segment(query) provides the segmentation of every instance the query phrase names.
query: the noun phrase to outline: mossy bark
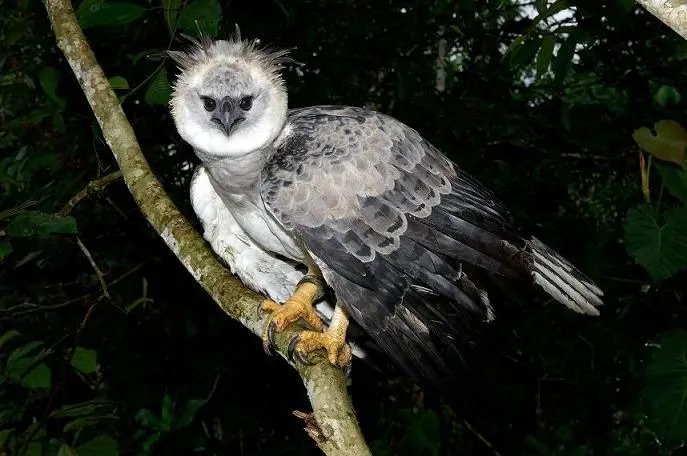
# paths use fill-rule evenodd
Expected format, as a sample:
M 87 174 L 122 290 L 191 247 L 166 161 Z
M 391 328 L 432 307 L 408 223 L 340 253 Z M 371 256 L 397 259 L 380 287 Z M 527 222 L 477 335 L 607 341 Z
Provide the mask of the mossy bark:
M 648 11 L 671 28 L 685 39 L 687 39 L 687 0 L 637 0 L 637 3 L 644 7 Z

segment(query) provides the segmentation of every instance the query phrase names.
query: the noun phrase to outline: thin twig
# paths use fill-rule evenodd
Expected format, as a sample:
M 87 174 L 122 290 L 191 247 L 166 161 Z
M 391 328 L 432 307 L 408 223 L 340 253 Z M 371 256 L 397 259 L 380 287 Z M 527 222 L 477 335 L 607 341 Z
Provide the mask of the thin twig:
M 88 293 L 61 303 L 50 305 L 40 305 L 29 303 L 20 304 L 4 309 L 0 309 L 0 313 L 9 314 L 0 318 L 0 322 L 11 320 L 17 317 L 32 313 L 50 311 L 60 309 L 74 304 L 87 299 L 96 297 L 96 293 Z M 110 280 L 109 287 L 111 287 L 130 276 L 144 266 L 145 262 L 142 262 L 111 281 Z
M 110 301 L 112 301 L 112 298 L 109 292 L 107 284 L 105 280 L 102 272 L 95 261 L 91 253 L 83 243 L 79 236 L 76 236 L 76 240 L 77 244 L 86 258 L 89 262 L 97 277 L 101 287 L 102 291 L 102 296 L 106 297 Z
M 57 215 L 64 216 L 68 215 L 78 203 L 88 196 L 101 191 L 108 185 L 122 178 L 122 174 L 121 171 L 115 171 L 104 176 L 96 180 L 89 182 L 87 186 L 70 199 L 67 203 L 61 210 L 57 212 Z
M 477 438 L 479 440 L 496 456 L 502 456 L 494 447 L 492 443 L 478 431 L 466 420 L 464 420 L 463 423 L 469 431 L 473 433 Z

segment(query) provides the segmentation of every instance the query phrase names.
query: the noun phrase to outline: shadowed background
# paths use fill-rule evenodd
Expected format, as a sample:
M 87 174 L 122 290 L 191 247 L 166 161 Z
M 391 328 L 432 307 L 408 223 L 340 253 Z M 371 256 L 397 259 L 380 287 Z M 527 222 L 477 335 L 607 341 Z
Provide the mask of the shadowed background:
M 236 1 L 219 4 L 216 0 L 114 1 L 86 0 L 78 6 L 78 15 L 99 61 L 119 95 L 148 160 L 179 207 L 194 221 L 186 193 L 196 158 L 176 133 L 166 105 L 175 70 L 162 51 L 183 46 L 179 33 L 227 36 L 238 22 L 243 36 L 292 50 L 297 64 L 285 69 L 291 107 L 319 104 L 364 105 L 390 114 L 413 127 L 491 189 L 511 208 L 516 218 L 596 280 L 608 296 L 600 318 L 584 318 L 539 297 L 519 295 L 497 305 L 497 321 L 465 347 L 469 367 L 454 382 L 462 400 L 450 408 L 437 397 L 423 395 L 397 370 L 380 358 L 375 369 L 356 361 L 350 389 L 363 430 L 376 455 L 462 454 L 615 455 L 673 454 L 687 436 L 687 406 L 679 401 L 687 382 L 685 321 L 684 286 L 687 257 L 686 174 L 667 162 L 651 174 L 649 206 L 634 206 L 643 202 L 634 130 L 665 118 L 684 123 L 685 43 L 660 22 L 626 0 L 551 2 L 437 0 L 433 1 Z M 117 169 L 79 88 L 56 47 L 41 4 L 24 0 L 0 3 L 0 228 L 0 446 L 9 454 L 54 455 L 67 444 L 80 455 L 149 454 L 269 455 L 318 454 L 292 410 L 308 410 L 307 398 L 295 372 L 281 360 L 265 356 L 258 338 L 228 318 L 204 293 L 146 223 L 121 181 L 86 196 L 65 220 L 48 218 L 89 182 Z M 104 297 L 93 267 L 75 241 L 76 230 L 108 285 L 111 299 Z M 640 249 L 625 249 L 625 232 L 639 233 Z M 625 218 L 631 208 L 647 216 Z

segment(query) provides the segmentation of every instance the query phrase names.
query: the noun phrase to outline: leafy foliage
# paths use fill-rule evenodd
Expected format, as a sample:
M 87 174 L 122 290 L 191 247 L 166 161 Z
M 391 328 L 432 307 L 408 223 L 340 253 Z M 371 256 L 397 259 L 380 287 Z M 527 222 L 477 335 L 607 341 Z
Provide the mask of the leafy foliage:
M 687 331 L 681 330 L 673 330 L 663 334 L 659 343 L 660 348 L 656 352 L 653 359 L 647 369 L 646 398 L 653 412 L 652 417 L 658 433 L 676 441 L 684 441 L 687 437 Z
M 687 202 L 684 96 L 687 43 L 629 0 L 577 0 L 495 1 L 315 2 L 81 0 L 77 15 L 152 165 L 177 204 L 192 217 L 186 193 L 195 158 L 176 133 L 166 107 L 175 70 L 164 51 L 185 46 L 180 34 L 226 37 L 240 23 L 243 36 L 294 49 L 294 58 L 307 64 L 284 69 L 292 107 L 329 103 L 371 106 L 407 122 L 496 192 L 517 218 L 597 280 L 607 294 L 601 319 L 583 319 L 534 298 L 517 306 L 517 295 L 494 296 L 498 319 L 464 348 L 467 367 L 455 381 L 459 404 L 446 404 L 429 392 L 423 395 L 382 359 L 372 368 L 356 361 L 351 390 L 364 430 L 378 455 L 428 454 L 667 455 L 684 440 L 684 371 L 685 323 L 685 209 Z M 70 69 L 60 57 L 40 2 L 21 1 L 0 3 L 0 345 L 0 451 L 11 455 L 222 454 L 318 454 L 290 411 L 309 407 L 301 387 L 284 364 L 265 357 L 256 338 L 221 314 L 152 232 L 120 182 L 96 191 L 87 185 L 115 170 L 114 162 Z M 85 196 L 72 210 L 63 211 L 69 200 L 85 189 Z

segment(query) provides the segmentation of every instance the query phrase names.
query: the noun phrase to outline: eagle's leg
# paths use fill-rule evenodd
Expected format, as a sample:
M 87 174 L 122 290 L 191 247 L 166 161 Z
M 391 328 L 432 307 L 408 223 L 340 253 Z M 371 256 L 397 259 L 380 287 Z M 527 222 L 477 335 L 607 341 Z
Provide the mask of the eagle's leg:
M 323 332 L 308 331 L 304 331 L 294 337 L 290 343 L 288 352 L 291 358 L 295 357 L 305 364 L 310 364 L 307 358 L 307 355 L 322 348 L 326 350 L 328 359 L 331 364 L 341 367 L 347 372 L 350 367 L 352 359 L 352 354 L 350 346 L 346 342 L 346 335 L 349 322 L 349 318 L 342 307 L 336 304 L 330 324 L 327 330 Z
M 276 332 L 281 332 L 289 325 L 301 319 L 314 330 L 322 331 L 325 326 L 315 311 L 313 305 L 324 294 L 324 283 L 317 275 L 307 274 L 298 284 L 293 294 L 285 303 L 280 305 L 270 300 L 263 301 L 259 308 L 260 313 L 264 312 L 271 313 L 264 327 L 262 334 L 263 345 L 266 352 L 270 353 L 270 346 L 274 345 L 274 337 Z

